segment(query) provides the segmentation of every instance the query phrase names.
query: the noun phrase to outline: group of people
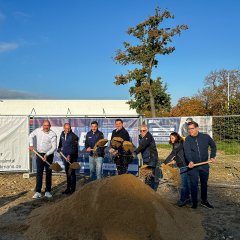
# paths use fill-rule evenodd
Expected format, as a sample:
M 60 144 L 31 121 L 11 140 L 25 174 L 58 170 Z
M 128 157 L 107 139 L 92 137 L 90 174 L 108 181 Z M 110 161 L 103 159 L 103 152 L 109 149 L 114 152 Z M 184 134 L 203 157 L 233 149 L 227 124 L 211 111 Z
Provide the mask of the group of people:
M 34 199 L 42 197 L 41 191 L 42 187 L 42 183 L 44 168 L 46 173 L 46 178 L 45 197 L 50 198 L 52 197 L 51 191 L 52 179 L 52 169 L 48 166 L 53 163 L 54 152 L 57 151 L 62 153 L 62 158 L 64 162 L 67 179 L 67 187 L 63 194 L 72 194 L 76 188 L 76 172 L 73 168 L 69 171 L 70 163 L 76 162 L 78 158 L 78 136 L 74 134 L 69 123 L 64 124 L 62 133 L 61 133 L 59 142 L 57 145 L 57 135 L 51 128 L 50 120 L 44 120 L 42 126 L 42 127 L 35 129 L 29 136 L 29 149 L 31 152 L 34 148 L 34 139 L 36 142 L 36 147 L 35 151 L 39 154 L 36 155 L 36 166 L 37 170 L 36 177 L 36 191 L 33 197 Z M 89 153 L 89 157 L 90 179 L 102 179 L 102 168 L 105 151 L 103 147 L 94 148 L 98 141 L 104 138 L 103 133 L 98 128 L 98 121 L 91 121 L 91 130 L 86 134 L 85 147 L 86 151 Z M 110 145 L 110 150 L 117 168 L 118 175 L 126 173 L 128 168 L 129 161 L 125 161 L 125 159 L 132 159 L 126 156 L 124 150 L 121 146 L 117 148 Z M 111 139 L 118 137 L 125 141 L 131 141 L 129 134 L 123 126 L 123 122 L 122 119 L 115 119 L 115 128 L 117 129 L 113 130 Z
M 169 142 L 172 146 L 172 151 L 163 163 L 163 164 L 167 164 L 174 160 L 175 160 L 177 166 L 180 170 L 181 182 L 181 187 L 180 198 L 177 204 L 180 207 L 184 206 L 189 203 L 192 203 L 192 208 L 195 209 L 198 207 L 198 188 L 199 180 L 200 178 L 201 190 L 201 205 L 208 208 L 215 208 L 208 201 L 207 190 L 207 186 L 209 174 L 209 166 L 208 162 L 209 156 L 209 146 L 210 148 L 210 160 L 213 164 L 217 161 L 215 160 L 216 154 L 216 145 L 211 137 L 207 134 L 199 132 L 199 128 L 198 123 L 190 120 L 187 124 L 188 135 L 183 142 L 183 139 L 178 133 L 174 132 L 170 134 L 170 140 Z M 201 164 L 197 166 L 194 164 Z
M 180 171 L 181 181 L 181 189 L 180 198 L 177 204 L 181 207 L 192 201 L 192 208 L 197 208 L 198 204 L 198 184 L 200 178 L 201 188 L 201 205 L 210 208 L 214 207 L 208 202 L 207 195 L 207 185 L 209 174 L 209 164 L 204 164 L 195 168 L 195 164 L 208 161 L 209 155 L 208 151 L 209 145 L 211 149 L 210 154 L 210 160 L 215 163 L 216 150 L 216 146 L 212 138 L 207 134 L 200 133 L 198 124 L 193 121 L 187 123 L 188 135 L 184 142 L 180 135 L 175 132 L 171 133 L 169 142 L 172 146 L 172 151 L 162 164 L 168 164 L 174 159 Z M 76 188 L 76 173 L 74 169 L 69 170 L 69 163 L 77 162 L 78 154 L 78 136 L 72 132 L 70 123 L 64 124 L 58 145 L 57 144 L 57 136 L 55 132 L 51 130 L 51 126 L 49 120 L 44 120 L 41 128 L 36 129 L 29 135 L 29 149 L 33 151 L 34 139 L 36 140 L 36 150 L 40 156 L 37 155 L 36 160 L 37 171 L 36 178 L 36 191 L 33 198 L 41 198 L 42 180 L 44 168 L 46 172 L 46 180 L 45 197 L 51 198 L 52 171 L 46 161 L 51 164 L 53 160 L 54 153 L 56 150 L 65 156 L 64 161 L 67 180 L 67 187 L 63 194 L 72 194 Z M 110 148 L 109 152 L 112 156 L 117 168 L 118 175 L 127 173 L 128 165 L 131 161 L 133 155 L 137 155 L 141 152 L 141 158 L 144 165 L 148 166 L 151 170 L 151 180 L 149 186 L 156 190 L 156 184 L 159 180 L 157 176 L 160 170 L 157 166 L 158 162 L 158 153 L 153 135 L 148 130 L 148 126 L 144 124 L 140 126 L 139 144 L 130 157 L 124 150 L 122 146 L 117 147 L 112 145 L 110 140 Z M 104 139 L 104 134 L 98 128 L 98 122 L 94 120 L 91 124 L 91 130 L 87 133 L 85 143 L 85 148 L 89 155 L 90 179 L 102 179 L 102 168 L 105 151 L 104 147 L 96 147 L 96 144 L 99 140 Z M 122 119 L 115 119 L 115 129 L 112 133 L 111 140 L 118 137 L 124 141 L 131 141 L 128 131 L 124 128 Z

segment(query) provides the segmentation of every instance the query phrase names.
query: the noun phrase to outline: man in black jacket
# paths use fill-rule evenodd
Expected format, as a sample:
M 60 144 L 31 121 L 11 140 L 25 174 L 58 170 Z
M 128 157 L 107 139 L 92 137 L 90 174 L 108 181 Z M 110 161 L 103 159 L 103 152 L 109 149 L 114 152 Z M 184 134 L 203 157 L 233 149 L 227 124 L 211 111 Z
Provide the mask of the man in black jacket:
M 71 129 L 71 125 L 69 123 L 65 123 L 64 126 L 64 130 L 61 134 L 58 148 L 58 152 L 60 152 L 60 151 L 66 156 L 67 160 L 63 159 L 65 167 L 65 170 L 67 178 L 67 187 L 63 194 L 70 194 L 74 192 L 76 188 L 76 174 L 74 169 L 71 169 L 71 171 L 69 171 L 69 164 L 68 162 L 72 163 L 77 161 L 78 155 L 78 141 L 79 139 L 77 135 L 73 133 Z
M 123 146 L 118 147 L 117 149 L 111 145 L 110 151 L 114 156 L 114 161 L 116 164 L 117 170 L 119 175 L 123 174 L 127 172 L 129 161 L 128 163 L 129 157 L 125 156 L 124 157 L 125 153 L 122 147 Z M 122 119 L 116 119 L 115 121 L 115 125 L 116 129 L 112 132 L 111 140 L 115 137 L 123 138 L 121 139 L 124 141 L 130 141 L 130 137 L 128 132 L 127 131 L 123 126 L 123 122 Z
M 160 169 L 156 168 L 158 161 L 158 154 L 156 146 L 155 141 L 152 135 L 148 130 L 147 125 L 143 124 L 140 128 L 139 142 L 139 146 L 138 147 L 134 152 L 137 154 L 141 153 L 142 155 L 143 160 L 143 164 L 148 165 L 152 170 L 152 174 L 149 180 L 148 181 L 144 181 L 152 188 L 156 190 L 156 186 L 155 182 L 158 183 L 158 180 L 157 175 L 161 175 L 161 173 L 159 173 Z
M 104 155 L 104 148 L 102 147 L 97 148 L 95 153 L 94 151 L 93 153 L 93 149 L 95 145 L 98 141 L 99 140 L 104 138 L 104 136 L 102 132 L 98 130 L 98 122 L 94 121 L 92 121 L 91 124 L 91 130 L 87 133 L 86 137 L 85 146 L 87 152 L 89 152 L 89 161 L 90 173 L 90 177 L 93 181 L 94 177 L 94 173 L 96 173 L 96 175 L 97 179 L 101 179 L 102 175 L 102 167 Z
M 204 134 L 199 132 L 198 123 L 194 122 L 189 122 L 188 125 L 189 136 L 187 136 L 184 145 L 184 150 L 186 159 L 189 163 L 188 167 L 189 167 L 188 175 L 189 175 L 191 193 L 192 201 L 192 208 L 197 208 L 198 202 L 198 182 L 200 177 L 201 189 L 201 205 L 208 208 L 213 208 L 213 206 L 208 202 L 207 197 L 207 185 L 209 174 L 209 164 L 205 164 L 200 166 L 194 167 L 193 164 L 208 161 L 208 147 L 210 146 L 211 151 L 210 152 L 210 160 L 215 163 L 216 150 L 216 146 L 212 138 L 208 134 Z

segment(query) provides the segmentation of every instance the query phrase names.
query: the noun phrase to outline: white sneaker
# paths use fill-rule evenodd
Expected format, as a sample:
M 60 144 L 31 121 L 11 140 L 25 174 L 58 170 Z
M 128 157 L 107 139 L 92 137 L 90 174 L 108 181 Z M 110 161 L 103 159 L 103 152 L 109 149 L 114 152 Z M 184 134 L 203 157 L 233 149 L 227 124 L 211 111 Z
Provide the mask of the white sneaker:
M 52 198 L 52 194 L 49 192 L 45 192 L 45 197 L 50 198 Z
M 36 192 L 32 198 L 35 199 L 37 199 L 42 197 L 41 193 L 37 192 Z

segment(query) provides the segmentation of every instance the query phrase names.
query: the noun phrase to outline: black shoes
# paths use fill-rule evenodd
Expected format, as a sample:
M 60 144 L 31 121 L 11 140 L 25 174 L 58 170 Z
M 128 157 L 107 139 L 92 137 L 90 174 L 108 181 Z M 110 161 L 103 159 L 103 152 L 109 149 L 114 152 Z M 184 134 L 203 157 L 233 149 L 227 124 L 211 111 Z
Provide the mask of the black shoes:
M 212 206 L 214 205 L 212 205 L 207 201 L 201 201 L 201 206 L 211 209 L 215 208 Z
M 201 201 L 201 206 L 202 206 L 209 209 L 214 209 L 213 205 L 212 205 L 207 201 Z M 197 203 L 193 203 L 192 207 L 190 208 L 195 209 L 197 208 Z
M 178 207 L 182 207 L 186 205 L 187 204 L 191 203 L 190 197 L 189 199 L 187 199 L 184 201 L 179 200 L 177 203 L 177 205 Z
M 66 189 L 66 190 L 61 193 L 64 194 L 72 194 L 74 191 L 69 190 L 71 189 Z
M 197 207 L 197 203 L 192 203 L 194 204 L 190 207 L 193 209 L 196 209 Z

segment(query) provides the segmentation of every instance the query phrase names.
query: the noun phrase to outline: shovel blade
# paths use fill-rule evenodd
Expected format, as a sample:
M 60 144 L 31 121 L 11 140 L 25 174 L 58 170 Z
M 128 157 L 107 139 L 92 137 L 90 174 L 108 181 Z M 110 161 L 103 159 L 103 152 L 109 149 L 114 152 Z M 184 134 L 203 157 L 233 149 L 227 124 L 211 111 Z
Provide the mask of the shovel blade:
M 62 170 L 61 166 L 57 163 L 54 163 L 50 165 L 50 169 L 54 170 L 54 171 L 58 172 L 62 171 Z
M 73 162 L 72 164 L 71 162 L 70 168 L 73 169 L 80 169 L 81 166 L 80 165 L 78 162 Z

